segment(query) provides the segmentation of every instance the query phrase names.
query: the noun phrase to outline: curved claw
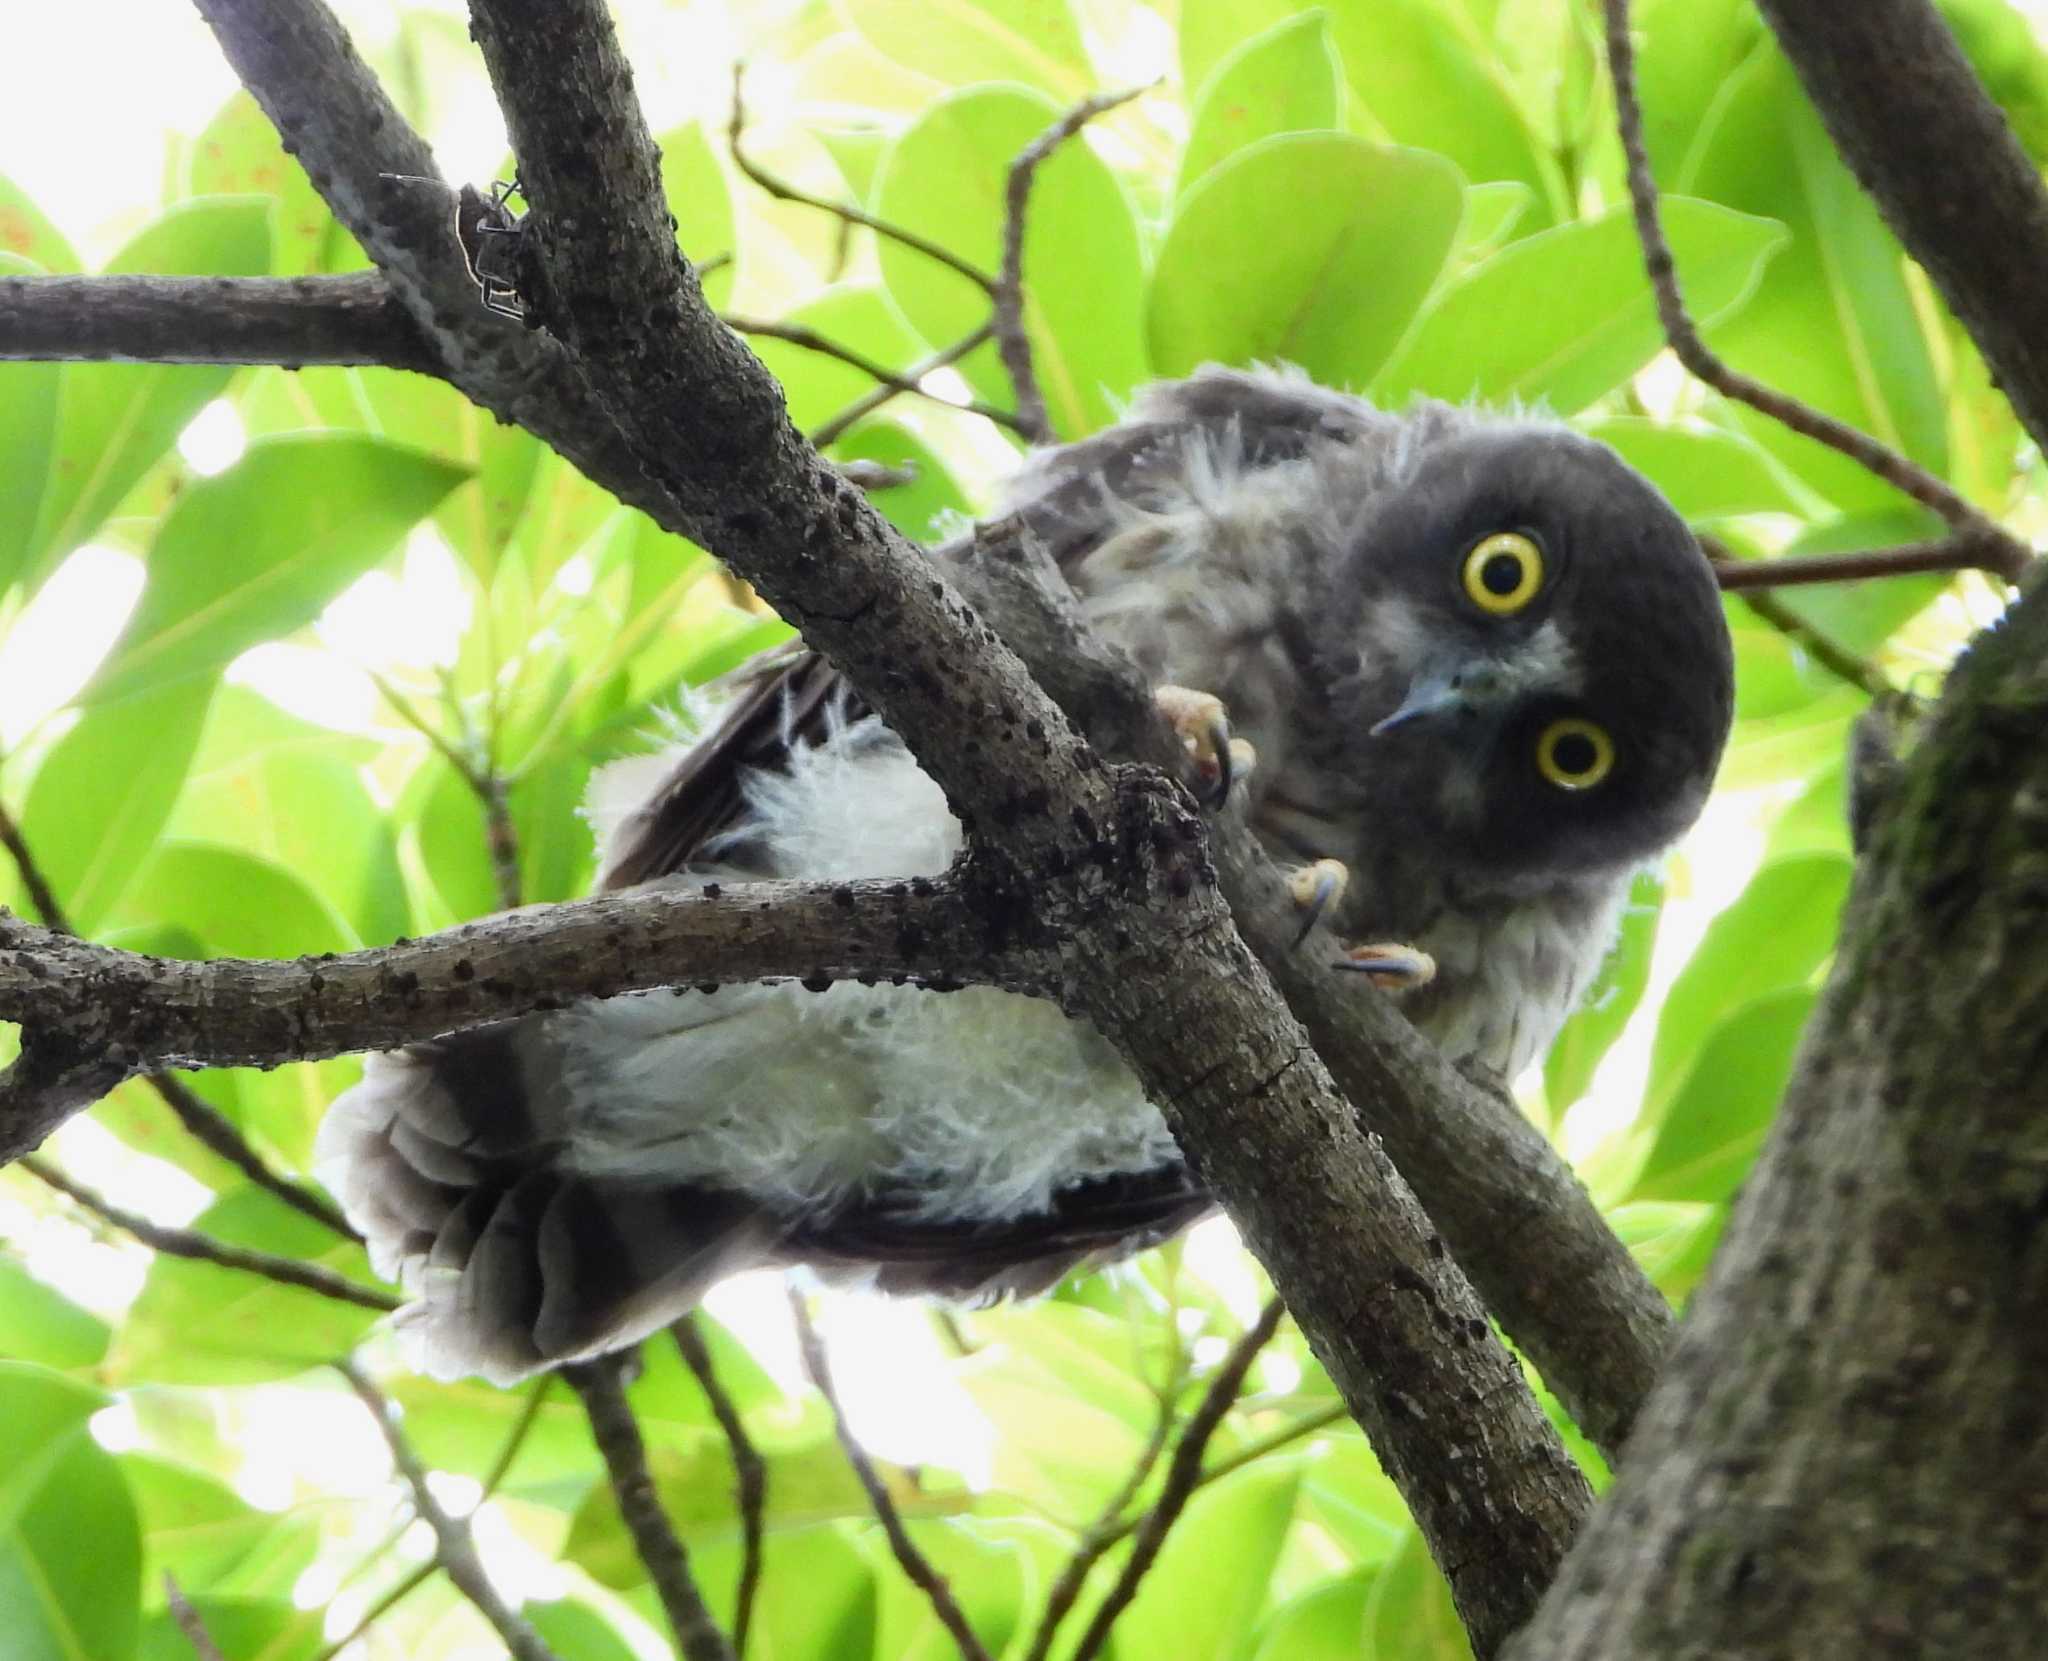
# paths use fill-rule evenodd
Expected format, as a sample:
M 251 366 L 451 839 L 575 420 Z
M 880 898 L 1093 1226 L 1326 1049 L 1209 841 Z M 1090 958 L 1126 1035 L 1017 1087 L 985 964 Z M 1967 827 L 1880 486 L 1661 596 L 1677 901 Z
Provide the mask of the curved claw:
M 1214 754 L 1215 777 L 1205 805 L 1220 806 L 1229 796 L 1236 774 L 1235 761 L 1229 723 L 1226 716 L 1218 714 L 1207 723 L 1206 736 Z
M 1297 948 L 1305 942 L 1323 916 L 1339 899 L 1348 885 L 1348 869 L 1339 859 L 1323 858 L 1293 872 L 1289 878 L 1289 886 L 1297 906 L 1305 914 L 1292 946 Z
M 1396 943 L 1378 943 L 1353 947 L 1331 966 L 1337 970 L 1364 974 L 1377 986 L 1391 992 L 1413 991 L 1427 985 L 1435 978 L 1436 964 L 1431 955 L 1413 947 Z

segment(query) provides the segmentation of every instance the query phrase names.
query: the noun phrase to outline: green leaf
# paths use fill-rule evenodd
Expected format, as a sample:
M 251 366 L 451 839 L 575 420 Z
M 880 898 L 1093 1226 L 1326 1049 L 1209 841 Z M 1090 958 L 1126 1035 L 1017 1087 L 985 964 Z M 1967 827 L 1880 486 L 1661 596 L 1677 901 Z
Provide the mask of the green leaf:
M 129 1453 L 119 1458 L 139 1512 L 152 1574 L 171 1574 L 185 1593 L 235 1593 L 252 1596 L 288 1597 L 299 1575 L 311 1564 L 319 1545 L 319 1524 L 310 1513 L 280 1515 L 251 1507 L 227 1485 L 195 1469 L 145 1454 Z
M 1207 360 L 1235 364 L 1286 359 L 1333 386 L 1364 386 L 1409 326 L 1444 262 L 1461 219 L 1462 187 L 1455 169 L 1441 158 L 1419 151 L 1377 148 L 1346 134 L 1286 134 L 1251 145 L 1215 167 L 1181 201 L 1158 257 L 1148 301 L 1147 331 L 1154 370 L 1164 375 L 1185 374 Z
M 1755 1160 L 1788 1080 L 1797 1047 L 1817 994 L 1803 988 L 1754 1001 L 1721 1023 L 1711 1032 L 1666 1112 L 1633 1191 L 1634 1199 L 1703 1203 L 1728 1200 Z
M 1664 339 L 1629 213 L 1618 209 L 1593 220 L 1575 222 L 1516 241 L 1446 288 L 1425 312 L 1397 358 L 1374 383 L 1374 398 L 1391 406 L 1420 391 L 1455 400 L 1541 401 L 1560 414 L 1570 414 L 1619 386 L 1663 349 Z M 1694 315 L 1706 321 L 1727 315 L 1753 291 L 1764 267 L 1786 238 L 1783 227 L 1708 203 L 1669 196 L 1662 201 L 1664 223 Z
M 593 1607 L 578 1600 L 564 1599 L 545 1603 L 527 1603 L 521 1611 L 559 1661 L 635 1661 L 636 1653 Z
M 63 365 L 57 363 L 9 362 L 0 365 L 0 407 L 8 411 L 6 422 L 0 425 L 0 597 L 28 563 L 32 538 L 50 468 L 50 458 L 56 432 Z M 0 249 L 0 277 L 42 274 L 44 268 L 33 261 Z M 5 181 L 0 178 L 0 237 L 4 237 Z
M 238 465 L 183 492 L 157 534 L 142 595 L 122 636 L 86 694 L 102 702 L 216 669 L 247 648 L 305 626 L 347 585 L 377 562 L 404 533 L 460 482 L 463 474 L 442 462 L 368 437 L 338 434 L 275 438 L 252 445 Z
M 660 137 L 662 190 L 678 228 L 678 240 L 686 256 L 698 265 L 719 256 L 737 256 L 738 248 L 731 194 L 721 161 L 699 123 L 691 122 Z M 733 257 L 702 280 L 707 303 L 720 309 L 729 302 L 738 259 Z
M 0 1257 L 0 1355 L 22 1362 L 35 1362 L 55 1370 L 89 1369 L 103 1357 L 109 1341 L 109 1329 L 104 1322 L 30 1274 L 26 1267 L 10 1257 Z
M 875 1645 L 879 1599 L 876 1574 L 870 1556 L 848 1538 L 851 1524 L 809 1528 L 776 1537 L 763 1554 L 761 1578 L 749 1633 L 746 1661 L 899 1661 Z M 737 1541 L 691 1549 L 691 1562 L 715 1620 L 729 1632 L 740 1562 Z M 627 1595 L 658 1626 L 664 1619 L 645 1590 Z M 901 1576 L 892 1565 L 883 1574 Z
M 1799 507 L 1779 470 L 1762 448 L 1740 433 L 1711 427 L 1669 424 L 1636 417 L 1614 417 L 1585 425 L 1583 431 L 1613 448 L 1632 466 L 1647 476 L 1688 522 L 1696 524 L 1730 516 L 1797 512 Z
M 1294 1510 L 1301 1469 L 1298 1461 L 1259 1461 L 1199 1492 L 1169 1533 L 1154 1565 L 1115 1629 L 1122 1654 L 1184 1657 L 1191 1661 L 1224 1661 L 1238 1654 L 1267 1602 L 1272 1574 Z
M 1608 1222 L 1655 1286 L 1676 1305 L 1689 1296 L 1706 1270 L 1727 1221 L 1727 1206 L 1646 1201 L 1620 1205 L 1605 1212 Z
M 977 1519 L 956 1523 L 920 1520 L 905 1524 L 912 1541 L 952 1589 L 966 1621 L 992 1656 L 1004 1655 L 1024 1615 L 1029 1558 L 1019 1541 L 991 1535 Z M 878 1598 L 874 1653 L 891 1661 L 956 1661 L 960 1650 L 933 1610 L 930 1598 L 903 1575 L 879 1525 L 861 1529 L 856 1540 L 873 1567 Z
M 1867 655 L 1881 648 L 1899 628 L 1928 607 L 1954 580 L 1948 573 L 1921 573 L 1875 580 L 1790 587 L 1778 594 L 1782 604 L 1812 625 L 1821 635 L 1857 655 Z M 1847 553 L 1933 539 L 1942 533 L 1935 517 L 1916 506 L 1841 517 L 1808 529 L 1782 551 L 1785 557 Z
M 1094 88 L 1094 77 L 1075 16 L 1067 0 L 842 0 L 841 11 L 863 37 L 888 57 L 949 87 L 976 82 L 1014 82 L 1039 89 L 1064 106 L 1077 102 Z
M 212 682 L 194 680 L 152 698 L 130 699 L 92 707 L 54 747 L 36 774 L 23 815 L 23 832 L 73 927 L 87 935 L 113 910 L 156 844 L 184 784 L 213 689 Z
M 795 327 L 808 328 L 826 340 L 880 363 L 882 367 L 901 372 L 926 353 L 927 347 L 881 287 L 863 284 L 832 287 L 792 311 L 782 320 Z M 800 430 L 814 428 L 875 387 L 875 381 L 863 371 L 828 354 L 765 334 L 748 339 L 752 349 L 784 388 L 790 419 Z
M 1282 1606 L 1263 1626 L 1251 1661 L 1355 1661 L 1364 1651 L 1366 1618 L 1374 1577 L 1371 1571 L 1356 1572 L 1321 1585 Z
M 1747 1000 L 1804 985 L 1833 950 L 1853 868 L 1848 859 L 1811 854 L 1763 866 L 1736 900 L 1716 917 L 1666 997 L 1653 1046 L 1644 1118 L 1653 1125 L 1663 1123 L 1671 1097 L 1710 1033 L 1728 1010 Z
M 336 221 L 298 161 L 284 150 L 275 127 L 247 91 L 237 90 L 189 146 L 181 194 L 195 196 L 261 196 L 269 199 L 271 272 L 280 276 L 298 276 L 362 263 L 350 234 Z M 340 246 L 356 251 L 356 258 L 337 263 L 329 257 Z
M 312 953 L 348 951 L 360 945 L 340 919 L 294 873 L 273 861 L 233 848 L 201 843 L 168 842 L 157 850 L 112 921 L 122 926 L 169 922 L 191 931 L 210 957 L 284 958 Z
M 67 238 L 16 183 L 0 174 L 0 254 L 19 259 L 49 273 L 74 275 L 83 269 Z
M 1452 262 L 1453 269 L 1464 270 L 1493 255 L 1517 227 L 1535 199 L 1532 191 L 1525 185 L 1511 181 L 1495 181 L 1467 186 L 1464 218 L 1460 226 Z
M 862 421 L 833 445 L 831 453 L 836 460 L 868 459 L 892 468 L 913 470 L 916 476 L 910 483 L 867 492 L 868 498 L 885 517 L 914 542 L 929 543 L 941 540 L 948 527 L 971 513 L 971 504 L 943 460 L 930 446 L 898 421 L 870 419 Z
M 1474 1661 L 1447 1586 L 1423 1544 L 1419 1534 L 1411 1531 L 1398 1551 L 1374 1581 L 1366 1601 L 1365 1628 L 1367 1642 L 1362 1654 L 1366 1661 Z
M 311 1661 L 323 1651 L 324 1610 L 298 1608 L 286 1596 L 266 1597 L 207 1596 L 192 1596 L 190 1605 L 222 1656 L 234 1661 Z M 193 1644 L 167 1608 L 153 1611 L 143 1626 L 137 1661 L 193 1661 Z
M 1544 1067 L 1545 1093 L 1554 1121 L 1585 1093 L 1599 1064 L 1637 1010 L 1647 985 L 1664 901 L 1664 883 L 1652 873 L 1640 873 L 1633 881 L 1618 938 L 1591 992 L 1561 1028 L 1546 1057 Z
M 115 1460 L 94 1442 L 87 1422 L 108 1400 L 102 1392 L 31 1364 L 0 1360 L 0 1614 L 10 1661 L 114 1661 L 133 1654 L 139 1624 L 140 1544 L 134 1504 Z
M 254 1384 L 292 1377 L 349 1351 L 378 1317 L 376 1311 L 244 1271 L 204 1261 L 159 1255 L 114 1344 L 105 1371 L 115 1381 L 205 1385 Z M 344 1241 L 263 1190 L 244 1187 L 211 1205 L 191 1226 L 200 1235 L 329 1267 L 366 1286 L 374 1286 L 359 1245 Z
M 1281 133 L 1336 128 L 1342 111 L 1341 74 L 1324 11 L 1312 10 L 1281 23 L 1241 45 L 1218 68 L 1195 102 L 1189 139 L 1181 161 L 1178 189 L 1184 192 L 1221 160 L 1254 142 Z
M 1929 348 L 1906 278 L 1903 253 L 1835 150 L 1781 55 L 1767 45 L 1733 76 L 1674 188 L 1784 223 L 1792 239 L 1766 273 L 1751 304 L 1713 332 L 1713 345 L 1737 367 L 1852 424 L 1942 475 L 1947 461 L 1946 414 Z M 1846 510 L 1897 506 L 1898 494 L 1848 459 L 1744 408 L 1735 413 L 1741 425 L 1811 485 Z
M 1056 430 L 1062 438 L 1078 438 L 1114 419 L 1120 403 L 1145 376 L 1141 329 L 1143 274 L 1133 213 L 1116 179 L 1081 138 L 1061 146 L 1038 170 L 1030 200 L 1023 260 L 1024 318 L 1039 380 Z M 1004 191 L 1011 161 L 1059 117 L 1057 105 L 1016 87 L 981 87 L 950 95 L 932 106 L 893 146 L 876 195 L 880 216 L 933 239 L 993 276 L 999 264 Z M 882 280 L 910 323 L 934 344 L 956 341 L 988 321 L 988 295 L 960 274 L 890 240 L 877 248 Z M 1015 399 L 990 345 L 962 360 L 960 368 L 985 400 L 1010 408 Z
M 1301 0 L 1183 0 L 1179 8 L 1178 40 L 1183 98 L 1191 107 L 1223 61 L 1245 42 L 1272 29 L 1306 9 Z
M 1537 224 L 1548 224 L 1559 214 L 1564 188 L 1495 56 L 1433 0 L 1377 0 L 1371 5 L 1346 4 L 1333 7 L 1330 21 L 1351 85 L 1379 131 L 1396 144 L 1428 150 L 1449 158 L 1471 182 L 1516 180 L 1532 189 Z
M 57 433 L 28 566 L 32 582 L 90 535 L 169 448 L 192 418 L 225 388 L 234 370 L 223 365 L 67 364 L 63 372 Z M 108 265 L 109 273 L 264 275 L 269 267 L 268 203 L 257 197 L 199 199 L 173 208 L 137 235 Z

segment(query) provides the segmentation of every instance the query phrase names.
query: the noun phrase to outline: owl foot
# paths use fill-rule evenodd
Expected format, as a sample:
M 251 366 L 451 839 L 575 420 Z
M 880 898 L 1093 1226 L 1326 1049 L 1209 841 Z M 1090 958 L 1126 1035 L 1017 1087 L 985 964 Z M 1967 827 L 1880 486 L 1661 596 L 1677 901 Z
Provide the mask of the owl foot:
M 1305 941 L 1326 912 L 1341 900 L 1349 881 L 1348 869 L 1342 861 L 1325 857 L 1288 874 L 1288 886 L 1298 909 L 1302 914 L 1301 925 L 1293 943 L 1297 948 Z
M 1431 955 L 1412 946 L 1396 943 L 1375 943 L 1350 947 L 1332 967 L 1344 971 L 1362 973 L 1375 985 L 1389 992 L 1413 991 L 1429 984 L 1436 976 L 1436 963 Z
M 1256 763 L 1256 755 L 1248 741 L 1232 738 L 1225 706 L 1214 695 L 1167 683 L 1154 689 L 1154 703 L 1172 726 L 1194 763 L 1192 789 L 1202 805 L 1213 808 L 1225 802 L 1235 781 L 1249 775 Z

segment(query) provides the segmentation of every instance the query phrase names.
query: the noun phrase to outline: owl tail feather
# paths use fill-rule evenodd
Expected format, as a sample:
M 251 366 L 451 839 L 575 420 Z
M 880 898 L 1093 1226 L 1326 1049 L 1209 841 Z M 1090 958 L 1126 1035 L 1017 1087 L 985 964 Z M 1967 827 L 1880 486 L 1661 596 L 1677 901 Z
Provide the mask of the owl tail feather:
M 772 1256 L 778 1233 L 755 1207 L 727 1193 L 582 1176 L 549 1163 L 547 1127 L 535 1119 L 518 1023 L 369 1058 L 363 1082 L 332 1104 L 316 1141 L 315 1168 L 366 1238 L 373 1267 L 415 1295 L 393 1323 L 412 1365 L 445 1381 L 477 1374 L 504 1386 L 548 1367 L 623 1347 L 681 1316 L 719 1278 Z

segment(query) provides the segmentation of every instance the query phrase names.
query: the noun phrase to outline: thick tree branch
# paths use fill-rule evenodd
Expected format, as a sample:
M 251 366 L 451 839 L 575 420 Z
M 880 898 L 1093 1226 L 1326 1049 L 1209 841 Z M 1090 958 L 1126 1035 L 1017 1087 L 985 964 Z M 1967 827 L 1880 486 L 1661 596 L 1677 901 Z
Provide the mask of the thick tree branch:
M 117 1206 L 44 1161 L 31 1156 L 19 1160 L 21 1167 L 95 1216 L 124 1231 L 159 1253 L 231 1268 L 384 1313 L 398 1308 L 398 1300 L 376 1288 L 363 1286 L 317 1264 L 238 1246 L 191 1230 L 161 1225 Z
M 685 1661 L 733 1661 L 734 1650 L 712 1617 L 697 1586 L 685 1550 L 661 1506 L 646 1459 L 644 1442 L 618 1377 L 619 1358 L 610 1356 L 564 1368 L 564 1375 L 583 1402 L 597 1446 L 606 1463 L 617 1506 L 659 1598 Z
M 373 271 L 343 275 L 270 278 L 135 276 L 0 276 L 0 359 L 302 365 L 371 364 L 440 375 L 441 362 L 383 278 Z
M 415 1509 L 435 1535 L 437 1560 L 455 1585 L 490 1623 L 514 1661 L 558 1661 L 554 1653 L 532 1626 L 499 1595 L 486 1574 L 466 1523 L 450 1516 L 434 1498 L 425 1467 L 399 1428 L 391 1404 L 352 1359 L 333 1363 L 372 1416 L 411 1495 Z

